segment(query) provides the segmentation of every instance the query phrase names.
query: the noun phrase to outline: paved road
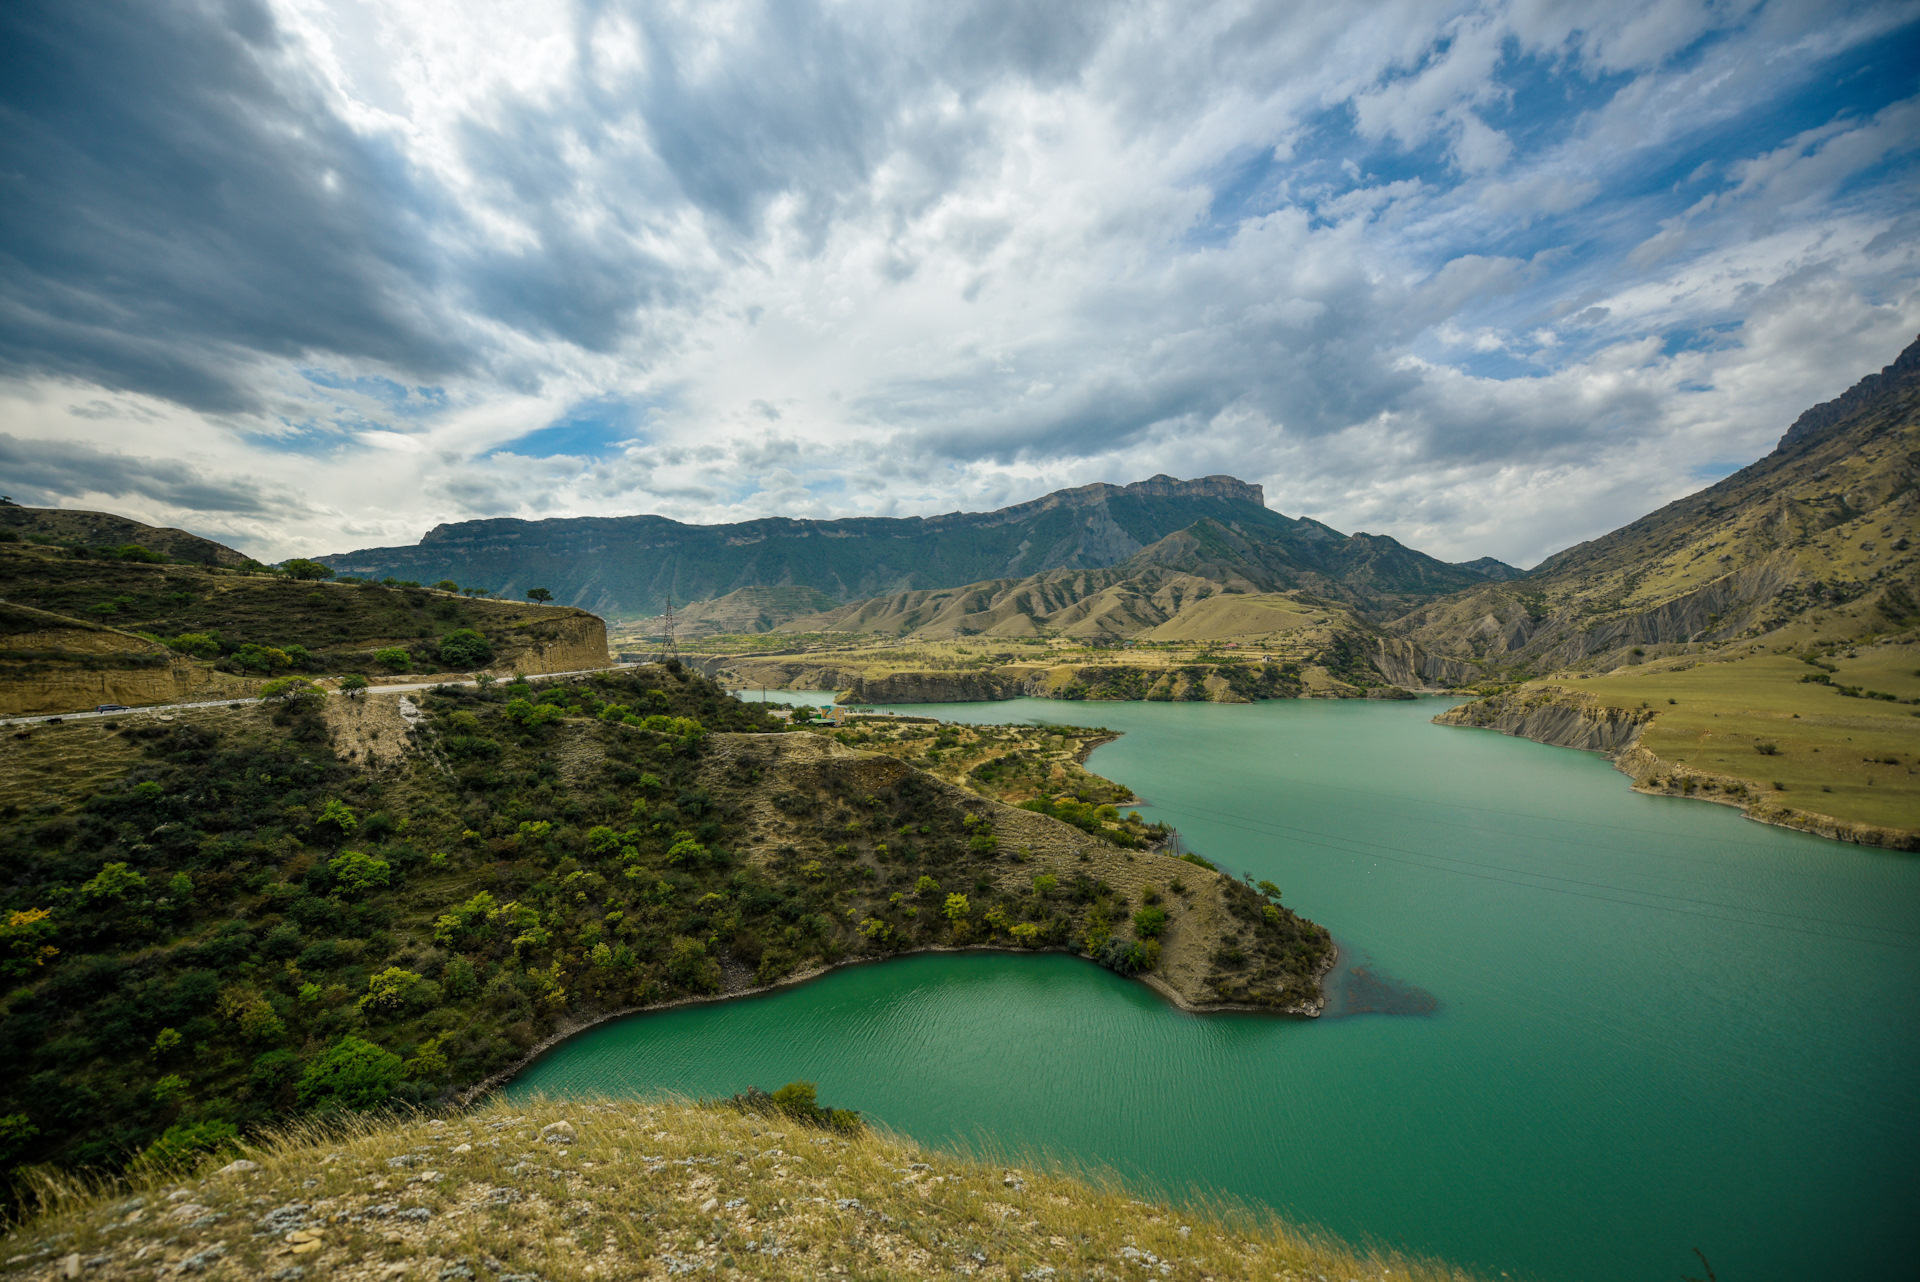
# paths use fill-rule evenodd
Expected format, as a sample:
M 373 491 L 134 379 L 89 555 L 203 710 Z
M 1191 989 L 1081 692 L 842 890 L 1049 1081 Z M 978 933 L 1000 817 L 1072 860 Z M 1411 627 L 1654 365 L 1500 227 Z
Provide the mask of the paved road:
M 173 712 L 190 709 L 234 706 L 262 702 L 258 699 L 232 699 L 134 707 L 124 711 L 108 712 L 82 711 L 0 719 L 0 725 L 20 725 L 58 721 L 115 718 Z M 477 680 L 434 680 L 412 683 L 370 685 L 365 693 L 375 695 L 395 694 L 434 688 L 443 685 L 478 685 Z M 588 669 L 557 673 L 537 674 L 537 680 L 626 669 L 648 665 L 632 663 L 617 663 L 608 668 Z

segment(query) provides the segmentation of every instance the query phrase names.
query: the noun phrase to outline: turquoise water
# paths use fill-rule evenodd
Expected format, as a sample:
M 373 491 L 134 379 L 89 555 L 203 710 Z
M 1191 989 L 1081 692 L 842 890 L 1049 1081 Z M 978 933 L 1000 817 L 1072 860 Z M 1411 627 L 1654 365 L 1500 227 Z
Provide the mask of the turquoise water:
M 1375 1239 L 1493 1273 L 1548 1279 L 1670 1279 L 1698 1271 L 1698 1246 L 1724 1281 L 1912 1275 L 1916 1236 L 1914 1159 L 1920 1115 L 1920 860 L 1765 828 L 1722 806 L 1635 795 L 1600 757 L 1427 722 L 1442 703 L 1278 702 L 1245 706 L 1023 702 L 914 709 L 955 720 L 1099 723 L 1127 733 L 1095 753 L 1090 767 L 1131 786 L 1222 868 L 1278 881 L 1293 908 L 1331 928 L 1344 953 L 1336 1002 L 1429 1013 L 1332 1015 L 1317 1021 L 1177 1012 L 1142 987 L 1068 956 L 935 955 L 846 969 L 771 996 L 634 1017 L 586 1033 L 541 1059 L 512 1089 L 718 1093 L 813 1078 L 823 1096 L 933 1144 L 1025 1146 L 1121 1170 L 1147 1187 L 1221 1189 L 1356 1240 Z

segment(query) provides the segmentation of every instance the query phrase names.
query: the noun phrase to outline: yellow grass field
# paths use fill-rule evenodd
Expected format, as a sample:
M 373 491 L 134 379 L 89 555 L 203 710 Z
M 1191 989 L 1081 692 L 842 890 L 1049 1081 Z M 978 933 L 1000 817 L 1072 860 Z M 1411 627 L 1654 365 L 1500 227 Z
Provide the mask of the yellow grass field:
M 1920 699 L 1920 645 L 1889 644 L 1864 647 L 1826 661 L 1839 670 L 1831 674 L 1789 655 L 1752 653 L 1740 659 L 1702 662 L 1689 667 L 1629 667 L 1587 680 L 1553 679 L 1535 684 L 1591 695 L 1615 707 L 1652 709 L 1659 715 L 1639 742 L 1662 759 L 1748 780 L 1761 792 L 1782 784 L 1783 804 L 1847 820 L 1903 829 L 1920 828 L 1920 706 L 1843 695 L 1831 686 L 1802 680 L 1819 673 L 1835 684 L 1892 694 L 1899 699 Z

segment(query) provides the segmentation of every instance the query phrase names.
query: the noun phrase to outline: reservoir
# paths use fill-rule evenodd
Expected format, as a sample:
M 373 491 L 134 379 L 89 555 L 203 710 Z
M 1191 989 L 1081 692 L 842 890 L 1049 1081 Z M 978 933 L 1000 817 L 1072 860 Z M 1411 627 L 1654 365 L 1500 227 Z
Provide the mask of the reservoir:
M 1561 1280 L 1702 1277 L 1696 1246 L 1726 1282 L 1911 1274 L 1920 1236 L 1914 1157 L 1920 1136 L 1920 857 L 1841 844 L 1748 822 L 1726 806 L 1636 795 L 1602 757 L 1427 722 L 1447 702 L 1287 701 L 1242 705 L 1026 701 L 898 709 L 951 720 L 1103 725 L 1125 734 L 1095 752 L 1089 768 L 1128 785 L 1221 870 L 1278 882 L 1291 908 L 1329 927 L 1344 954 L 1325 1018 L 1182 1014 L 1140 985 L 1066 955 L 936 954 L 850 967 L 774 994 L 613 1020 L 556 1048 L 518 1077 L 510 1091 L 719 1094 L 810 1078 L 824 1099 L 939 1147 L 1036 1153 L 1117 1171 L 1138 1187 L 1176 1195 L 1214 1189 L 1358 1242 L 1374 1240 L 1500 1276 Z

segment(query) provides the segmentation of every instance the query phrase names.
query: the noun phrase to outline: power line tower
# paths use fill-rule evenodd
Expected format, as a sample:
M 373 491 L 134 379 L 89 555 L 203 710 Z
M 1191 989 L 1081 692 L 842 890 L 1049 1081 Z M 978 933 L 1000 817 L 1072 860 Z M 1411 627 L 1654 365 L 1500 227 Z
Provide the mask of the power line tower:
M 663 665 L 678 658 L 675 636 L 675 613 L 669 593 L 667 599 L 663 625 L 662 646 L 658 661 Z

